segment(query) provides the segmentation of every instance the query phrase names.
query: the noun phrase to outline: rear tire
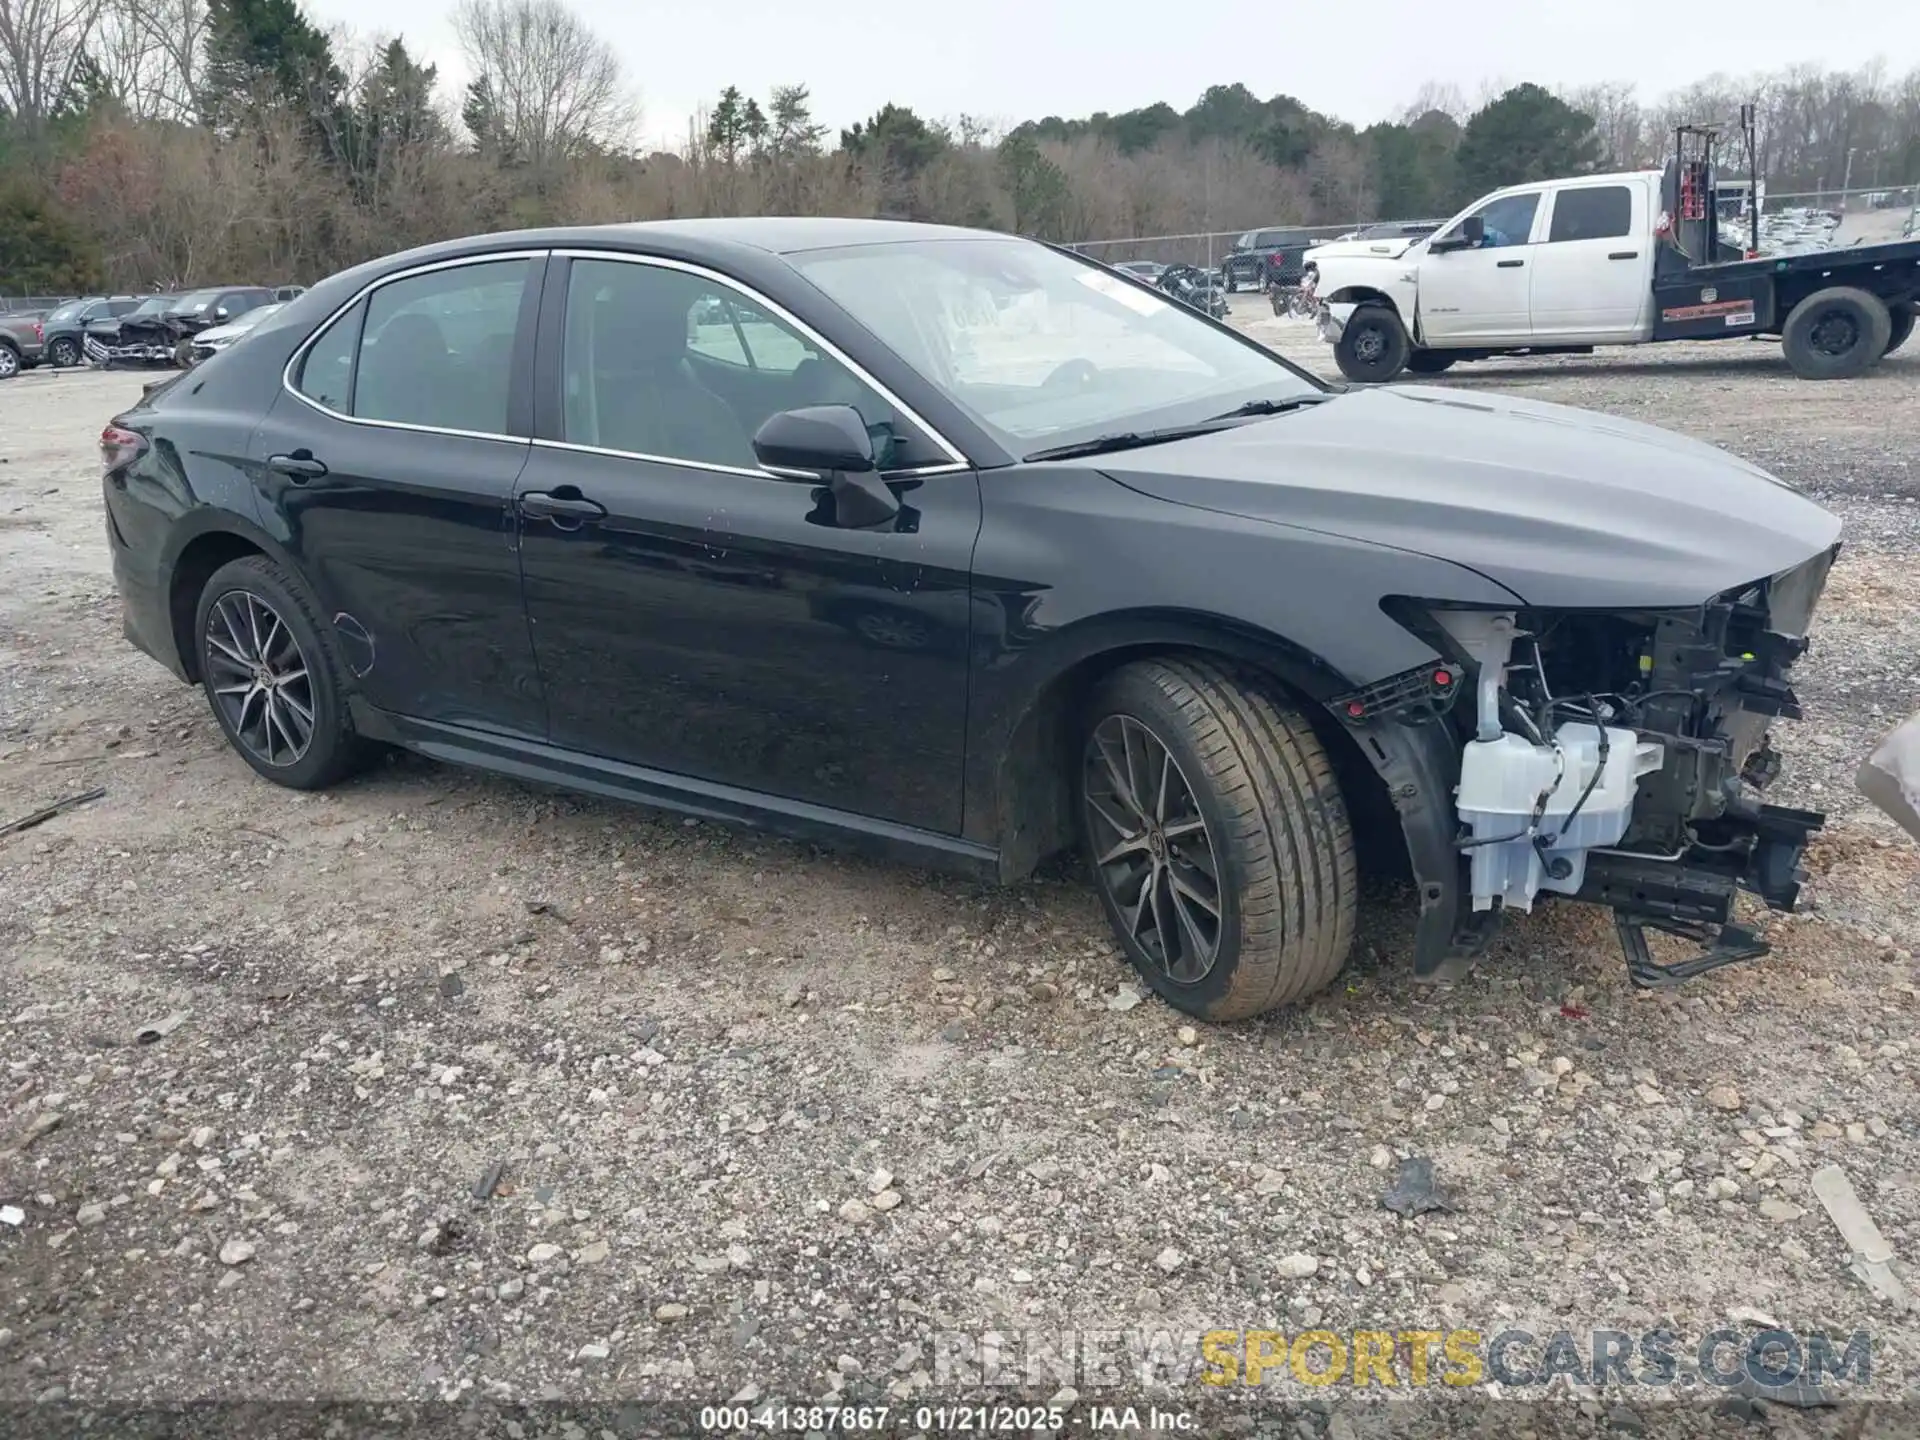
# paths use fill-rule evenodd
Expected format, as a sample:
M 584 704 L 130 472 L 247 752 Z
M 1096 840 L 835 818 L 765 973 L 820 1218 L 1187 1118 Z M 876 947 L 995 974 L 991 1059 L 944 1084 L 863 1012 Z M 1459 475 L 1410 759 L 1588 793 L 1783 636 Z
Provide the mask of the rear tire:
M 1442 351 L 1426 350 L 1417 350 L 1409 357 L 1406 368 L 1409 372 L 1424 375 L 1441 373 L 1452 367 L 1459 358 L 1456 354 Z
M 22 359 L 19 351 L 8 342 L 0 341 L 0 380 L 11 379 L 18 375 L 23 367 Z
M 1411 352 L 1411 342 L 1397 313 L 1389 306 L 1376 302 L 1358 305 L 1347 322 L 1335 347 L 1336 363 L 1344 376 L 1358 383 L 1382 383 L 1392 380 L 1406 368 Z
M 1882 354 L 1889 355 L 1900 349 L 1910 336 L 1914 328 L 1916 315 L 1916 302 L 1910 301 L 1893 307 L 1890 313 L 1891 328 L 1889 340 Z
M 1128 665 L 1101 683 L 1087 708 L 1080 788 L 1085 843 L 1102 905 L 1128 958 L 1147 984 L 1176 1008 L 1211 1021 L 1238 1019 L 1304 998 L 1333 981 L 1352 947 L 1356 901 L 1354 850 L 1347 809 L 1324 748 L 1309 725 L 1268 680 L 1203 659 L 1173 658 Z
M 1872 293 L 1851 287 L 1837 286 L 1813 293 L 1793 308 L 1782 329 L 1782 346 L 1789 365 L 1800 378 L 1819 380 L 1852 378 L 1866 371 L 1887 352 L 1893 322 L 1885 303 Z
M 226 564 L 212 575 L 199 598 L 195 620 L 195 647 L 202 687 L 230 744 L 257 773 L 276 784 L 300 790 L 322 790 L 364 766 L 372 749 L 354 733 L 347 709 L 343 672 L 329 635 L 302 583 L 265 556 L 249 556 Z

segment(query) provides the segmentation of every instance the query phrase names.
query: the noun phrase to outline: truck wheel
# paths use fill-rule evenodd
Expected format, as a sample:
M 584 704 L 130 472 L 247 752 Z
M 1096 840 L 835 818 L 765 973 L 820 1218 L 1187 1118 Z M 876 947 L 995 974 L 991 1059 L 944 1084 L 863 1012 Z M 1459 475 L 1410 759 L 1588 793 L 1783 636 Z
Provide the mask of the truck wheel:
M 1892 308 L 1890 313 L 1891 327 L 1890 336 L 1882 356 L 1889 355 L 1900 349 L 1913 331 L 1916 315 L 1916 303 L 1910 301 Z
M 1441 351 L 1427 350 L 1417 350 L 1409 357 L 1406 368 L 1412 373 L 1425 375 L 1442 373 L 1453 366 L 1459 358 L 1456 354 Z
M 1335 348 L 1336 363 L 1342 374 L 1352 381 L 1378 383 L 1391 380 L 1406 367 L 1411 350 L 1410 340 L 1398 315 L 1390 306 L 1372 302 L 1358 306 L 1348 321 Z
M 1324 748 L 1307 722 L 1265 680 L 1202 659 L 1170 658 L 1126 666 L 1101 684 L 1088 707 L 1080 785 L 1085 841 L 1103 907 L 1128 958 L 1148 985 L 1175 1007 L 1211 1021 L 1236 1019 L 1303 998 L 1333 981 L 1351 948 L 1356 904 L 1355 858 L 1347 809 Z
M 1886 352 L 1893 324 L 1887 306 L 1874 294 L 1852 287 L 1831 287 L 1808 296 L 1792 309 L 1783 328 L 1782 341 L 1786 360 L 1797 375 L 1809 379 L 1851 378 L 1864 372 Z
M 18 374 L 23 367 L 20 353 L 8 342 L 0 341 L 0 379 L 9 379 Z

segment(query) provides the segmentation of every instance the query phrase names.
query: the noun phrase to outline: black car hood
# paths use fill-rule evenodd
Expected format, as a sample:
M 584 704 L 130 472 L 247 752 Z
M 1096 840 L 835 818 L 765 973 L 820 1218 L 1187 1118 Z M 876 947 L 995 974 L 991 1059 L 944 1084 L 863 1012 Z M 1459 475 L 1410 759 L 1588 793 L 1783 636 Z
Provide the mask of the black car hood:
M 1727 589 L 1792 568 L 1835 543 L 1840 520 L 1768 473 L 1712 446 L 1649 426 L 1563 406 L 1421 386 L 1348 392 L 1317 405 L 1214 434 L 1123 453 L 1101 463 L 1104 473 L 1130 488 L 1172 502 L 1383 544 L 1440 558 L 1476 570 L 1536 606 L 1647 608 L 1696 605 Z

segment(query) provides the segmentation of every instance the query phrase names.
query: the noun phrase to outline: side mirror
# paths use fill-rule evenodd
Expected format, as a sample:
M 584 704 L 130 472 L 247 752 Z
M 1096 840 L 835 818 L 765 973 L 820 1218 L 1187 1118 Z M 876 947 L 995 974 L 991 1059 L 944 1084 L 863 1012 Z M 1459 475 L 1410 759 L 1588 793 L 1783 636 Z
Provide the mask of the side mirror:
M 847 405 L 821 405 L 774 413 L 759 428 L 752 440 L 755 455 L 763 466 L 776 473 L 801 471 L 807 479 L 822 478 L 833 473 L 869 473 L 875 468 L 872 440 L 858 411 Z
M 870 528 L 894 521 L 901 511 L 899 501 L 878 474 L 872 438 L 859 412 L 849 405 L 825 405 L 800 408 L 773 414 L 760 427 L 751 442 L 760 465 L 777 478 L 819 483 L 825 481 L 833 499 L 833 523 L 843 528 Z
M 1479 215 L 1471 215 L 1462 220 L 1457 230 L 1436 236 L 1428 245 L 1432 253 L 1445 253 L 1450 251 L 1477 248 L 1483 243 L 1485 234 L 1485 219 Z
M 230 318 L 229 308 L 223 305 L 215 308 L 213 314 L 213 318 L 217 321 L 223 322 Z

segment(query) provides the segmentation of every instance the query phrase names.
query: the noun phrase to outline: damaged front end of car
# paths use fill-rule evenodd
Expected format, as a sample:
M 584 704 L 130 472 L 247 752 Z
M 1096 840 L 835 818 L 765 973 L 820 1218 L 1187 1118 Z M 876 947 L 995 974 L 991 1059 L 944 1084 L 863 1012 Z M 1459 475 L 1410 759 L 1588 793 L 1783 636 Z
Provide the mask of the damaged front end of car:
M 1487 944 L 1503 915 L 1555 895 L 1612 909 L 1634 984 L 1661 987 L 1767 951 L 1765 940 L 1733 919 L 1736 895 L 1743 888 L 1777 911 L 1792 910 L 1802 881 L 1801 854 L 1823 815 L 1767 803 L 1761 798 L 1781 766 L 1768 737 L 1772 721 L 1801 715 L 1789 678 L 1838 549 L 1836 544 L 1792 569 L 1742 585 L 1689 609 L 1614 610 L 1466 608 L 1404 600 L 1387 602 L 1395 618 L 1433 646 L 1438 661 L 1336 698 L 1331 707 L 1373 762 L 1400 813 L 1421 905 L 1414 955 L 1416 974 L 1442 979 L 1460 973 Z M 1692 959 L 1661 965 L 1648 947 L 1649 931 L 1681 937 L 1699 947 Z

